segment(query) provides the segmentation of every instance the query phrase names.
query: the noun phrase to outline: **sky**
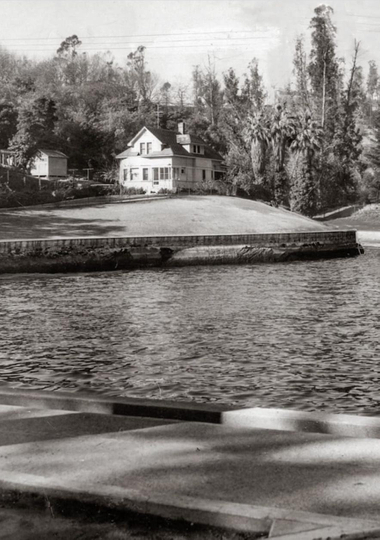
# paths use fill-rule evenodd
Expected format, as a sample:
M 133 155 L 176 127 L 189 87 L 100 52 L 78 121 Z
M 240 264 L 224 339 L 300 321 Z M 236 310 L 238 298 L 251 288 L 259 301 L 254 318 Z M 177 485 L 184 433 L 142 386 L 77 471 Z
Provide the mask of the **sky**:
M 80 50 L 92 53 L 109 51 L 119 64 L 125 63 L 128 54 L 141 45 L 146 45 L 146 59 L 150 70 L 158 74 L 161 82 L 168 81 L 172 84 L 189 83 L 194 65 L 204 67 L 211 61 L 219 75 L 233 67 L 240 77 L 246 72 L 249 63 L 255 56 L 259 61 L 259 67 L 268 88 L 273 90 L 287 84 L 292 79 L 292 61 L 296 37 L 304 33 L 307 43 L 310 36 L 309 25 L 315 7 L 321 3 L 317 0 L 0 0 L 0 46 L 38 60 L 52 55 L 66 37 L 76 34 L 82 42 Z M 361 42 L 360 62 L 367 74 L 369 60 L 375 60 L 380 67 L 380 0 L 329 0 L 328 4 L 334 9 L 334 21 L 337 27 L 338 54 L 350 62 L 355 38 Z

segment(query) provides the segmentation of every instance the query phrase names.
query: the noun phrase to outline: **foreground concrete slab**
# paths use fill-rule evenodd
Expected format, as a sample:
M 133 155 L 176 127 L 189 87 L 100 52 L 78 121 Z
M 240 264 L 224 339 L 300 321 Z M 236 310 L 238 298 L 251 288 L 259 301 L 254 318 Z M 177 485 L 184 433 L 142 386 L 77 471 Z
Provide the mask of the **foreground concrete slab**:
M 343 518 L 327 514 L 323 515 L 280 508 L 265 507 L 183 496 L 175 496 L 169 493 L 148 493 L 105 485 L 100 490 L 98 486 L 88 484 L 79 489 L 62 480 L 61 484 L 52 486 L 47 479 L 32 475 L 20 475 L 17 482 L 8 480 L 7 473 L 1 470 L 0 496 L 3 500 L 17 493 L 21 498 L 23 507 L 29 500 L 32 506 L 38 504 L 38 499 L 43 499 L 53 513 L 56 505 L 63 507 L 68 503 L 89 506 L 95 509 L 104 508 L 154 516 L 158 516 L 175 521 L 185 521 L 240 532 L 248 532 L 260 537 L 271 538 L 290 538 L 308 540 L 342 538 L 378 538 L 380 534 L 380 521 Z
M 330 415 L 266 409 L 223 411 L 221 407 L 182 404 L 110 399 L 36 392 L 20 392 L 9 390 L 0 392 L 0 400 L 15 402 L 17 396 L 30 407 L 0 404 L 0 498 L 23 497 L 32 503 L 39 497 L 50 504 L 70 502 L 83 503 L 198 523 L 257 534 L 272 538 L 314 539 L 319 538 L 375 538 L 380 536 L 380 447 L 378 419 L 345 415 Z M 211 423 L 172 421 L 178 414 L 184 418 L 207 418 Z M 150 413 L 154 418 L 127 415 L 130 410 Z M 101 413 L 81 412 L 99 408 Z M 124 415 L 115 414 L 115 409 L 122 411 Z
M 317 434 L 241 428 L 199 423 L 178 423 L 158 420 L 77 413 L 53 414 L 35 419 L 49 424 L 50 432 L 44 423 L 40 439 L 26 435 L 23 442 L 16 424 L 25 420 L 22 415 L 13 420 L 0 420 L 0 496 L 6 498 L 11 493 L 50 501 L 73 501 L 146 514 L 251 532 L 277 538 L 340 538 L 343 533 L 357 539 L 363 534 L 380 535 L 380 441 L 375 439 L 359 439 Z M 78 435 L 78 428 L 82 423 L 83 432 L 87 429 L 94 432 Z M 15 414 L 15 407 L 8 408 L 8 413 Z M 93 427 L 99 420 L 98 433 Z

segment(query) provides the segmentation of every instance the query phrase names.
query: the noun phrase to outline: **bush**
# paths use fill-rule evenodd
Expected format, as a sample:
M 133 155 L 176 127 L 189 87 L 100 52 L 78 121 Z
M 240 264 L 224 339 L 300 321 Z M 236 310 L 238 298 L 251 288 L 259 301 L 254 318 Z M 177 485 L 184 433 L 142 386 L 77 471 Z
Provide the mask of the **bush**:
M 142 189 L 144 188 L 128 187 L 117 185 L 119 186 L 115 186 L 115 192 L 116 194 L 127 195 L 142 195 L 146 194 L 146 190 Z
M 112 166 L 96 172 L 93 177 L 93 180 L 97 182 L 101 182 L 107 184 L 115 184 L 117 181 L 119 177 L 119 170 L 118 166 Z
M 0 207 L 5 208 L 29 206 L 51 203 L 61 202 L 59 201 L 105 196 L 111 194 L 113 186 L 105 185 L 88 185 L 84 187 L 74 187 L 66 184 L 53 191 L 52 189 L 45 186 L 39 191 L 32 189 L 21 191 L 13 191 L 8 188 L 0 187 Z
M 28 206 L 44 204 L 54 202 L 58 202 L 64 199 L 64 195 L 53 194 L 53 192 L 44 190 L 45 191 L 6 191 L 0 192 L 0 207 L 7 208 Z

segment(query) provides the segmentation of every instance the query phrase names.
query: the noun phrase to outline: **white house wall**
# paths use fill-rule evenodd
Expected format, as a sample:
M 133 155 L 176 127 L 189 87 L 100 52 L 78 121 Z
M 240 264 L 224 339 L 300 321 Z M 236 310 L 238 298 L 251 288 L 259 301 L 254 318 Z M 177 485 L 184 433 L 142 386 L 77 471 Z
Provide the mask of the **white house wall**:
M 215 165 L 211 159 L 195 157 L 168 156 L 156 157 L 152 158 L 141 156 L 131 156 L 120 160 L 120 183 L 127 188 L 143 189 L 146 193 L 156 193 L 162 189 L 168 189 L 170 190 L 180 188 L 184 189 L 195 188 L 199 184 L 213 180 Z M 154 179 L 153 168 L 169 168 L 169 178 L 156 180 Z M 147 180 L 143 180 L 143 168 L 147 171 Z
M 31 175 L 36 176 L 48 176 L 48 160 L 47 156 L 44 158 L 36 158 L 33 160 L 33 164 L 30 171 Z
M 145 143 L 145 152 L 147 147 L 147 143 L 152 143 L 152 152 L 160 152 L 162 148 L 161 147 L 162 143 L 152 134 L 148 131 L 146 129 L 141 135 L 135 142 L 133 146 L 131 147 L 133 151 L 141 153 L 140 152 L 140 143 Z

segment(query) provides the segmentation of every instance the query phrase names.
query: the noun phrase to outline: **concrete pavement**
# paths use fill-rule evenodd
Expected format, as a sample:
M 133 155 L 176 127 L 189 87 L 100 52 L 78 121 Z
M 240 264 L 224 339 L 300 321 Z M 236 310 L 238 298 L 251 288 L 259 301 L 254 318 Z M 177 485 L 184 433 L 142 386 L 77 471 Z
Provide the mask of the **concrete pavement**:
M 18 493 L 25 497 L 49 499 L 51 506 L 58 501 L 73 501 L 166 517 L 281 538 L 339 538 L 343 533 L 352 538 L 380 538 L 380 440 L 313 433 L 264 429 L 248 426 L 233 426 L 155 418 L 137 417 L 0 405 L 0 495 L 5 499 L 10 494 Z

